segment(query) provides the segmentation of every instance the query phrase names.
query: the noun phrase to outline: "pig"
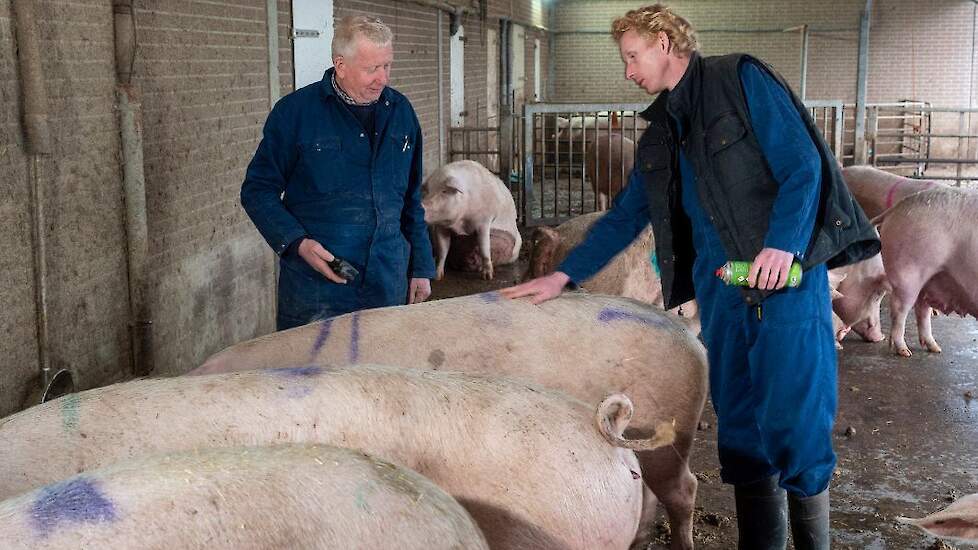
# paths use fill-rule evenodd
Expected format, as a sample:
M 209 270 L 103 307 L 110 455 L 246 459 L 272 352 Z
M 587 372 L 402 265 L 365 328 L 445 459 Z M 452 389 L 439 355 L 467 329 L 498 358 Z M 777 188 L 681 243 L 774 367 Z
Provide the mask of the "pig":
M 427 477 L 459 501 L 476 521 L 492 549 L 625 549 L 635 538 L 643 503 L 642 481 L 634 451 L 610 444 L 621 441 L 633 407 L 626 397 L 615 394 L 602 401 L 598 411 L 564 394 L 512 380 L 364 364 L 334 368 L 312 365 L 201 376 L 135 380 L 75 394 L 19 412 L 0 423 L 0 472 L 0 497 L 11 496 L 76 473 L 135 457 L 197 448 L 290 443 L 324 443 L 355 449 L 411 469 Z M 636 441 L 625 441 L 629 448 L 650 449 L 672 442 L 670 425 L 664 422 L 658 432 Z M 610 425 L 616 433 L 604 433 Z
M 903 199 L 909 196 L 936 186 L 946 187 L 937 181 L 914 179 L 889 173 L 870 166 L 851 166 L 842 169 L 842 174 L 846 184 L 856 200 L 870 219 L 877 217 Z
M 627 183 L 634 165 L 635 149 L 635 141 L 623 136 L 621 132 L 614 130 L 610 132 L 599 132 L 596 139 L 588 143 L 585 149 L 585 174 L 598 198 L 598 210 L 603 211 L 608 209 L 609 200 L 614 198 L 624 187 Z
M 447 266 L 455 271 L 470 272 L 481 272 L 483 263 L 478 238 L 474 235 L 452 235 L 450 248 L 447 259 Z M 514 237 L 508 232 L 497 229 L 491 229 L 490 236 L 490 257 L 494 265 L 503 265 L 510 256 L 516 245 Z
M 836 327 L 836 340 L 841 341 L 851 329 L 861 336 L 866 342 L 879 342 L 885 339 L 880 322 L 880 309 L 882 300 L 890 288 L 887 280 L 881 254 L 875 256 L 857 263 L 829 270 L 830 285 L 834 291 L 832 305 L 834 313 L 838 316 L 841 326 Z
M 872 222 L 879 224 L 882 245 L 882 259 L 891 289 L 890 308 L 891 322 L 890 347 L 897 354 L 909 358 L 912 354 L 904 339 L 906 318 L 911 307 L 915 307 L 920 343 L 932 352 L 938 353 L 942 350 L 933 337 L 931 327 L 932 307 L 942 312 L 978 316 L 978 257 L 974 244 L 978 238 L 978 229 L 974 223 L 978 216 L 978 191 L 940 185 L 905 198 Z
M 632 298 L 659 308 L 663 308 L 663 298 L 656 264 L 653 259 L 655 246 L 651 227 L 647 227 L 636 240 L 593 277 L 580 286 L 591 293 L 621 296 Z M 605 213 L 596 212 L 574 217 L 555 228 L 543 226 L 536 228 L 532 236 L 529 267 L 523 279 L 542 277 L 552 273 L 566 257 L 570 251 L 582 241 L 591 227 Z M 694 299 L 670 311 L 682 317 L 694 334 L 699 334 L 698 308 Z
M 508 300 L 493 292 L 413 305 L 369 310 L 329 319 L 234 345 L 208 359 L 194 374 L 295 364 L 339 364 L 364 361 L 435 370 L 451 368 L 473 374 L 517 378 L 562 391 L 590 403 L 610 392 L 625 392 L 635 401 L 637 414 L 629 426 L 630 434 L 641 438 L 654 432 L 661 421 L 675 422 L 676 440 L 671 448 L 638 453 L 645 482 L 669 514 L 674 548 L 692 548 L 692 519 L 697 483 L 687 463 L 707 391 L 707 362 L 703 346 L 675 317 L 628 298 L 569 292 L 536 307 L 523 300 Z M 643 514 L 643 538 L 654 519 L 654 507 Z
M 957 500 L 943 510 L 919 519 L 897 517 L 897 521 L 915 526 L 934 536 L 948 539 L 967 544 L 978 544 L 978 494 L 971 494 Z
M 200 548 L 231 550 L 273 548 L 332 549 L 337 548 L 385 548 L 396 542 L 397 548 L 489 550 L 485 539 L 463 507 L 431 481 L 410 470 L 353 450 L 321 445 L 280 445 L 267 447 L 204 448 L 190 452 L 147 456 L 89 471 L 0 502 L 0 537 L 6 550 L 81 548 L 117 549 Z
M 461 160 L 444 165 L 430 175 L 423 185 L 422 202 L 425 212 L 425 220 L 431 229 L 436 257 L 436 280 L 443 278 L 452 235 L 465 235 L 474 234 L 478 240 L 481 259 L 481 274 L 483 279 L 489 280 L 493 279 L 493 263 L 491 255 L 491 229 L 507 233 L 515 243 L 511 252 L 503 257 L 500 265 L 514 262 L 518 258 L 522 240 L 516 225 L 517 215 L 514 199 L 504 183 L 481 164 L 470 160 Z

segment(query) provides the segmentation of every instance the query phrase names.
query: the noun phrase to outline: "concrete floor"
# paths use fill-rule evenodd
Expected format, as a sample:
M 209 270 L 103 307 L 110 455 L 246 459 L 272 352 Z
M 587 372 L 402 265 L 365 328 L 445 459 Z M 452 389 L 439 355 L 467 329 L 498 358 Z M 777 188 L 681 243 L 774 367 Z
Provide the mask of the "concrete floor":
M 834 440 L 839 461 L 832 487 L 832 525 L 833 549 L 926 549 L 957 548 L 895 521 L 896 516 L 919 517 L 946 507 L 955 498 L 978 491 L 978 320 L 940 316 L 933 320 L 933 334 L 945 352 L 933 355 L 914 345 L 917 331 L 911 316 L 906 337 L 915 355 L 908 360 L 891 354 L 886 343 L 866 343 L 851 333 L 839 354 L 839 408 Z M 698 549 L 731 549 L 736 547 L 736 524 L 731 487 L 720 484 L 716 448 L 716 423 L 711 404 L 707 404 L 692 459 L 692 469 L 700 480 L 694 535 Z M 494 281 L 483 281 L 475 274 L 448 272 L 444 280 L 434 282 L 432 300 L 498 289 L 516 283 L 525 266 L 525 252 L 519 264 L 498 267 Z M 656 543 L 649 548 L 668 548 L 668 525 L 660 520 Z M 888 329 L 888 313 L 884 310 L 884 334 Z

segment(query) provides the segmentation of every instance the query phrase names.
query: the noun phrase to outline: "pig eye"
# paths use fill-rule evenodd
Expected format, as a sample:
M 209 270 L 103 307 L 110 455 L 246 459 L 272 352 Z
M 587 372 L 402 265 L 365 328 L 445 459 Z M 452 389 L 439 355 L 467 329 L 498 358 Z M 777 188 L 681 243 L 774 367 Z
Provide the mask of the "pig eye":
M 455 188 L 451 187 L 445 187 L 442 192 L 449 195 L 453 195 L 459 193 L 459 190 Z

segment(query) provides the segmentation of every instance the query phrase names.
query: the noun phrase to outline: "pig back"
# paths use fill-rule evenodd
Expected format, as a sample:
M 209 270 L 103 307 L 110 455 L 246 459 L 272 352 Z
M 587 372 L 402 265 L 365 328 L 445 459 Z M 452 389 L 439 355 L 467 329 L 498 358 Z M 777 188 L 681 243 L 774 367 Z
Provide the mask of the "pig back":
M 410 470 L 355 451 L 322 445 L 280 445 L 268 447 L 242 447 L 199 449 L 191 452 L 149 456 L 88 472 L 0 503 L 0 539 L 7 550 L 61 548 L 147 549 L 160 547 L 161 540 L 170 548 L 203 548 L 235 550 L 279 547 L 311 549 L 348 548 L 383 548 L 395 541 L 398 548 L 487 550 L 484 538 L 465 509 L 432 482 Z
M 381 366 L 357 365 L 333 368 L 309 366 L 127 382 L 76 394 L 73 406 L 57 399 L 8 418 L 0 427 L 0 438 L 12 444 L 0 448 L 0 466 L 6 474 L 0 482 L 0 498 L 82 471 L 139 456 L 197 448 L 308 442 L 333 444 L 362 451 L 420 472 L 461 502 L 484 531 L 492 548 L 627 548 L 635 535 L 642 502 L 638 462 L 633 452 L 610 446 L 594 427 L 591 408 L 560 393 L 514 381 Z

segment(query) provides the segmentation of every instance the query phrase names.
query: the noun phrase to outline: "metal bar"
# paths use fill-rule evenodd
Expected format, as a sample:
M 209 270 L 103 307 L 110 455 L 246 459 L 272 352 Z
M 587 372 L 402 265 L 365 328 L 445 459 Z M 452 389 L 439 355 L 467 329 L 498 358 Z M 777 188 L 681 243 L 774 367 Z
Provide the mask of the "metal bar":
M 923 161 L 936 164 L 973 164 L 978 166 L 978 160 L 951 158 L 939 158 L 923 157 L 919 158 L 915 157 L 895 156 L 886 155 L 885 157 L 888 163 L 915 163 Z M 884 155 L 880 155 L 880 157 L 884 157 Z
M 857 93 L 855 119 L 854 154 L 856 164 L 865 164 L 867 159 L 867 145 L 865 139 L 866 100 L 867 94 L 869 43 L 870 21 L 872 10 L 872 0 L 866 0 L 865 7 L 861 14 L 860 20 L 859 43 L 857 71 Z
M 803 102 L 806 96 L 807 76 L 808 49 L 809 47 L 809 25 L 802 25 L 801 47 L 800 76 L 800 91 L 799 96 Z

